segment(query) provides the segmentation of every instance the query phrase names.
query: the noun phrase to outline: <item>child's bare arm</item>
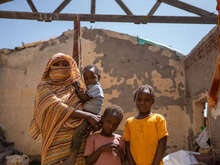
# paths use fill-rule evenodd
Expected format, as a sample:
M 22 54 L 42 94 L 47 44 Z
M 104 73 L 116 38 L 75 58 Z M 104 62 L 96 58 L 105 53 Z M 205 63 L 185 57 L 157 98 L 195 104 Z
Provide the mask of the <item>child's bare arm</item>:
M 130 142 L 125 141 L 127 142 L 125 142 L 126 156 L 128 161 L 128 165 L 136 165 L 135 161 L 134 160 L 130 151 Z
M 91 99 L 85 91 L 81 88 L 80 87 L 80 83 L 78 82 L 74 82 L 76 83 L 73 83 L 74 88 L 75 86 L 75 91 L 77 95 L 83 103 L 84 102 L 85 102 Z
M 83 92 L 80 91 L 76 92 L 77 95 L 83 103 L 91 99 L 91 97 L 90 97 L 85 93 L 87 92 Z
M 120 157 L 121 164 L 124 165 L 125 163 L 125 158 L 126 160 L 125 155 L 125 154 L 123 150 L 120 146 L 118 146 L 117 151 Z
M 112 152 L 112 149 L 117 147 L 115 145 L 114 143 L 108 143 L 100 147 L 95 151 L 86 157 L 86 165 L 91 165 L 95 164 L 99 157 L 103 152 Z
M 165 136 L 159 140 L 156 151 L 152 165 L 159 165 L 159 164 L 163 157 L 165 153 L 166 149 L 167 140 L 167 136 Z

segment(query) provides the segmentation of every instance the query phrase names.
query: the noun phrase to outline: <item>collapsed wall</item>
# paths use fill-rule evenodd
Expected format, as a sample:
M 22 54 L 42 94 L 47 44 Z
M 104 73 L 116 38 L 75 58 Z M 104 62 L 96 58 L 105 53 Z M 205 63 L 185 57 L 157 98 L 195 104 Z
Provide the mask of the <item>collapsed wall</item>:
M 200 126 L 204 126 L 204 122 L 208 122 L 208 121 L 204 121 L 203 111 L 205 107 L 205 103 L 207 103 L 208 97 L 208 92 L 209 92 L 214 74 L 216 61 L 218 54 L 218 31 L 217 27 L 214 27 L 198 44 L 190 53 L 186 59 L 185 62 L 186 87 L 186 96 L 188 113 L 192 124 L 192 128 L 189 128 L 189 132 L 191 132 L 191 142 L 193 142 L 193 138 L 201 131 Z M 209 115 L 209 122 L 211 121 L 211 126 L 213 130 L 219 130 L 219 126 L 220 120 L 215 120 L 213 123 L 213 117 Z M 215 137 L 220 137 L 219 131 L 215 131 Z M 216 142 L 220 143 L 219 139 L 215 139 Z M 191 143 L 189 148 L 192 148 L 193 143 Z
M 153 112 L 160 113 L 166 117 L 169 133 L 168 152 L 175 151 L 181 149 L 188 149 L 189 139 L 190 134 L 189 129 L 192 123 L 186 106 L 185 91 L 185 73 L 184 62 L 185 56 L 181 55 L 177 52 L 162 46 L 152 44 L 148 42 L 143 45 L 138 44 L 137 38 L 115 32 L 103 30 L 90 30 L 83 27 L 81 36 L 82 50 L 82 57 L 83 65 L 94 64 L 100 68 L 102 72 L 101 83 L 103 87 L 105 96 L 105 100 L 103 108 L 110 103 L 119 105 L 124 109 L 125 113 L 123 121 L 119 127 L 118 132 L 122 134 L 125 121 L 127 117 L 135 115 L 137 112 L 133 100 L 133 94 L 138 87 L 143 84 L 150 84 L 155 88 L 156 101 L 153 107 Z M 17 148 L 22 151 L 29 154 L 40 154 L 40 141 L 34 142 L 31 138 L 28 131 L 30 121 L 32 117 L 35 89 L 39 81 L 44 68 L 49 58 L 54 54 L 58 52 L 62 52 L 71 55 L 72 51 L 73 39 L 72 31 L 68 31 L 56 38 L 25 46 L 16 50 L 2 50 L 0 56 L 0 80 L 1 84 L 0 89 L 0 123 L 4 125 L 7 130 L 7 135 L 8 139 L 15 142 Z

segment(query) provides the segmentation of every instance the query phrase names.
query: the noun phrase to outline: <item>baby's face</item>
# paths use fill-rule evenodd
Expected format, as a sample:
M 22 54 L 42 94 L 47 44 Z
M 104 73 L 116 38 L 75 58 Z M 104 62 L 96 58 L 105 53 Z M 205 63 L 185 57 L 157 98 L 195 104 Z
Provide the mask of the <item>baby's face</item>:
M 94 85 L 98 82 L 98 78 L 97 74 L 95 74 L 94 68 L 89 69 L 91 70 L 86 70 L 83 74 L 83 75 L 85 82 L 86 86 L 93 84 Z

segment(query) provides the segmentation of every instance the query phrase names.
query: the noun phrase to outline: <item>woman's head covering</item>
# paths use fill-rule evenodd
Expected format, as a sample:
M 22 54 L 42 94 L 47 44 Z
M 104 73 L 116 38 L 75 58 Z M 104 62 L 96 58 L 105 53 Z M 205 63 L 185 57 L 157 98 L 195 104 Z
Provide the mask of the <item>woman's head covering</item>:
M 41 81 L 47 82 L 54 85 L 68 85 L 78 81 L 81 81 L 81 78 L 79 70 L 76 63 L 73 59 L 73 58 L 69 56 L 62 53 L 57 53 L 50 59 L 49 60 L 47 64 L 41 79 Z M 70 65 L 68 66 L 63 67 L 57 66 L 53 66 L 53 64 L 58 62 L 59 61 L 65 61 Z M 68 73 L 69 75 L 70 76 L 66 77 Z M 60 76 L 63 74 L 63 77 Z

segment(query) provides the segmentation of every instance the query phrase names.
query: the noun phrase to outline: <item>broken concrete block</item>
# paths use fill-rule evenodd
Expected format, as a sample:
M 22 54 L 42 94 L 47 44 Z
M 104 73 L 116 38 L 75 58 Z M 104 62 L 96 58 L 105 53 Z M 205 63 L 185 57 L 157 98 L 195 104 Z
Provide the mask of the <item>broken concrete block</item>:
M 6 156 L 6 165 L 29 165 L 29 159 L 27 155 L 9 155 L 11 156 Z

